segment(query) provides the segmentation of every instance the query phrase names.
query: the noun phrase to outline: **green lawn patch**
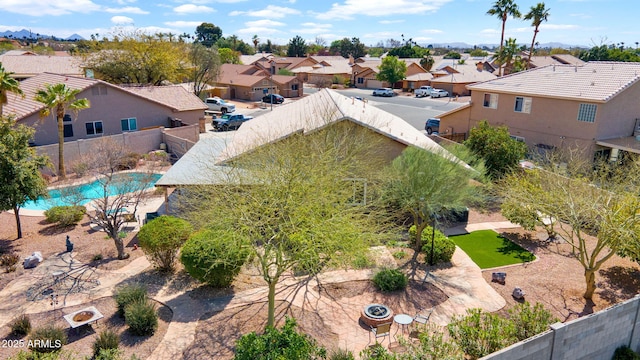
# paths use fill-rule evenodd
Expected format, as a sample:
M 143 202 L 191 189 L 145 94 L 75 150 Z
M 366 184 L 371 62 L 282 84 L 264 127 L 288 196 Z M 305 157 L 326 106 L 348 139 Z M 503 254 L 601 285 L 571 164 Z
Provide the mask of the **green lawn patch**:
M 449 237 L 482 269 L 497 267 L 507 265 L 533 261 L 535 257 L 533 254 L 506 238 L 491 230 L 482 230 L 472 232 L 468 234 Z

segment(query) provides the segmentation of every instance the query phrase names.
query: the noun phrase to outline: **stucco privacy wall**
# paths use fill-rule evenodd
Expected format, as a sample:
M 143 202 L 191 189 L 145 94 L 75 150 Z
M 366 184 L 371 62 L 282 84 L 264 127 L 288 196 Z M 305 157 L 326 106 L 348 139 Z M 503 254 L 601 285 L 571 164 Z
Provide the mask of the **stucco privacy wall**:
M 75 141 L 65 142 L 64 147 L 65 165 L 68 167 L 75 162 L 81 159 L 82 155 L 88 154 L 94 151 L 96 142 L 102 139 L 107 138 L 129 149 L 133 152 L 143 154 L 159 148 L 159 145 L 162 141 L 162 127 L 152 129 L 126 133 L 110 136 L 106 136 L 90 139 L 82 139 Z M 38 154 L 47 155 L 50 159 L 54 169 L 58 169 L 58 144 L 39 146 L 36 147 Z
M 629 346 L 635 351 L 640 351 L 640 320 L 638 316 L 640 308 L 640 295 L 634 298 L 593 314 L 565 323 L 557 323 L 552 325 L 550 330 L 537 336 L 518 343 L 482 358 L 481 360 L 564 360 L 597 359 L 611 359 L 616 348 L 623 346 Z

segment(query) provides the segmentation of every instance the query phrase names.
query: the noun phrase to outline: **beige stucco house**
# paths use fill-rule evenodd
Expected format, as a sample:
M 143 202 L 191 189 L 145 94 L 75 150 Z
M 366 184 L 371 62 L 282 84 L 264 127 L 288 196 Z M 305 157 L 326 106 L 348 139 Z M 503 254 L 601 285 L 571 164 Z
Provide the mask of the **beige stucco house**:
M 23 80 L 20 84 L 25 98 L 9 94 L 7 103 L 3 109 L 3 115 L 14 115 L 18 122 L 36 129 L 32 143 L 37 146 L 41 145 L 58 144 L 57 124 L 55 114 L 43 119 L 39 116 L 44 105 L 34 99 L 36 92 L 47 84 L 53 85 L 63 83 L 71 88 L 81 90 L 76 98 L 87 98 L 92 106 L 75 114 L 71 110 L 64 115 L 64 132 L 65 142 L 133 132 L 158 127 L 169 127 L 179 119 L 183 124 L 194 125 L 199 123 L 199 119 L 203 117 L 203 112 L 207 107 L 200 99 L 180 86 L 148 87 L 137 87 L 125 88 L 116 86 L 100 80 L 46 73 Z
M 640 63 L 589 62 L 582 65 L 552 65 L 541 67 L 468 86 L 472 98 L 468 105 L 441 115 L 441 127 L 455 133 L 468 133 L 479 121 L 484 120 L 495 126 L 507 126 L 512 136 L 527 143 L 531 149 L 578 147 L 590 154 L 598 153 L 616 158 L 620 150 L 640 153 L 640 100 Z
M 379 67 L 382 63 L 382 58 L 358 58 L 352 66 L 352 77 L 354 80 L 355 87 L 369 89 L 385 87 L 390 87 L 397 84 L 389 84 L 385 81 L 377 80 L 376 76 L 379 72 Z M 420 82 L 421 85 L 426 85 L 429 77 L 428 72 L 419 63 L 420 59 L 398 59 L 405 62 L 407 66 L 406 78 L 425 80 Z M 401 80 L 396 87 L 405 85 Z M 424 74 L 421 78 L 413 75 Z M 407 84 L 411 82 L 410 80 Z
M 85 77 L 85 71 L 83 67 L 81 58 L 72 56 L 39 55 L 25 51 L 11 51 L 0 56 L 0 61 L 7 72 L 12 72 L 12 77 L 20 81 L 46 72 L 51 73 L 80 77 Z
M 274 93 L 279 94 L 285 97 L 299 97 L 303 95 L 303 83 L 296 76 L 280 75 L 272 75 L 266 70 L 256 65 L 223 64 L 220 69 L 220 73 L 216 85 L 222 87 L 226 87 L 228 90 L 223 97 L 231 99 L 239 99 L 251 101 L 260 101 L 266 93 Z

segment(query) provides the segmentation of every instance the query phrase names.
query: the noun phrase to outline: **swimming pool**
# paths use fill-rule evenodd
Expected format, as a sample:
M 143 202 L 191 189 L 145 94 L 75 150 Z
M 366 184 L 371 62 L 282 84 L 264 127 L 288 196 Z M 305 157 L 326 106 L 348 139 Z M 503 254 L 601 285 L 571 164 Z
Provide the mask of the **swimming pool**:
M 63 188 L 49 190 L 49 198 L 40 198 L 36 201 L 30 201 L 24 204 L 20 209 L 33 210 L 47 210 L 52 207 L 56 206 L 71 205 L 69 198 L 70 194 L 75 198 L 81 199 L 78 203 L 83 205 L 95 199 L 103 197 L 103 184 L 98 180 L 92 182 Z M 125 173 L 117 175 L 116 176 L 122 177 L 114 181 L 114 185 L 110 185 L 108 189 L 109 196 L 121 194 L 138 187 L 127 185 L 123 186 L 122 183 L 136 182 L 134 183 L 148 182 L 146 188 L 151 188 L 163 176 L 159 174 L 134 173 Z M 151 176 L 151 181 L 148 181 L 148 176 Z

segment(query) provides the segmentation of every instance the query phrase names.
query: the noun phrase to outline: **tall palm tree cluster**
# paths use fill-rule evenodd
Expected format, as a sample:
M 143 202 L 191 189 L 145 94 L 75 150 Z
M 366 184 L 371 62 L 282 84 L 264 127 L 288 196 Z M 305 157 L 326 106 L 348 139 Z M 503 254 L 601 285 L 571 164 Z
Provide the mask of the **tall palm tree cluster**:
M 500 76 L 503 76 L 505 68 L 510 68 L 513 61 L 518 59 L 517 55 L 518 49 L 515 39 L 511 38 L 505 41 L 505 28 L 506 22 L 509 17 L 518 18 L 522 17 L 517 4 L 512 0 L 496 0 L 491 8 L 487 11 L 487 15 L 497 16 L 502 22 L 500 46 L 496 56 L 497 62 L 501 65 Z M 526 68 L 530 68 L 536 38 L 541 24 L 547 21 L 550 14 L 550 9 L 546 7 L 545 3 L 541 2 L 531 7 L 529 12 L 524 15 L 523 20 L 531 20 L 531 24 L 534 28 L 534 32 L 528 57 L 526 63 Z

